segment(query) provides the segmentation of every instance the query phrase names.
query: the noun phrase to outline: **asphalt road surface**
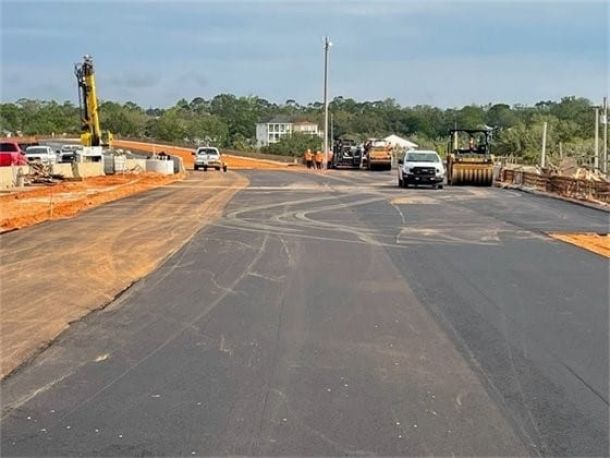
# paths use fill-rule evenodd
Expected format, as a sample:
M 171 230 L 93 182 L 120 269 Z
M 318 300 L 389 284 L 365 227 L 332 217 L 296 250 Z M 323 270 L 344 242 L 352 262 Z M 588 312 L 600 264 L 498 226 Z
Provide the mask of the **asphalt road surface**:
M 2 455 L 363 455 L 594 456 L 608 453 L 608 259 L 546 236 L 545 231 L 608 231 L 607 213 L 547 198 L 491 188 L 398 189 L 391 174 L 342 171 L 321 175 L 290 172 L 245 171 L 251 185 L 236 195 L 222 219 L 199 232 L 163 266 L 126 292 L 106 309 L 74 324 L 55 344 L 3 384 Z

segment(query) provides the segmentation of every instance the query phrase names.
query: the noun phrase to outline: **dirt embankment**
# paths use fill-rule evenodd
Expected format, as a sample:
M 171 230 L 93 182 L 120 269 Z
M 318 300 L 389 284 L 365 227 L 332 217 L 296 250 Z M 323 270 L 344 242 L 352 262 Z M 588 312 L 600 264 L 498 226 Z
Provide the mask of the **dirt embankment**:
M 585 233 L 571 233 L 553 232 L 548 235 L 554 238 L 590 251 L 610 259 L 610 236 L 607 234 Z
M 151 173 L 134 175 L 130 174 L 113 176 L 94 177 L 77 182 L 64 182 L 53 185 L 39 186 L 22 191 L 0 196 L 0 232 L 26 227 L 47 220 L 64 218 L 73 216 L 79 212 L 120 198 L 174 182 L 181 179 L 182 175 L 167 176 Z
M 155 153 L 164 152 L 181 157 L 186 168 L 192 168 L 194 163 L 193 158 L 193 149 L 171 146 L 123 140 L 113 140 L 113 147 Z M 230 170 L 231 169 L 279 169 L 286 168 L 292 165 L 286 163 L 264 159 L 249 158 L 225 154 L 223 156 Z
M 201 175 L 167 186 L 162 192 L 142 194 L 139 198 L 120 201 L 47 226 L 35 226 L 22 231 L 15 231 L 1 235 L 0 295 L 3 301 L 0 310 L 0 330 L 2 338 L 0 377 L 6 376 L 46 346 L 72 322 L 113 301 L 115 296 L 134 282 L 155 270 L 159 264 L 182 247 L 196 232 L 222 215 L 223 208 L 233 195 L 248 184 L 247 179 L 233 172 Z

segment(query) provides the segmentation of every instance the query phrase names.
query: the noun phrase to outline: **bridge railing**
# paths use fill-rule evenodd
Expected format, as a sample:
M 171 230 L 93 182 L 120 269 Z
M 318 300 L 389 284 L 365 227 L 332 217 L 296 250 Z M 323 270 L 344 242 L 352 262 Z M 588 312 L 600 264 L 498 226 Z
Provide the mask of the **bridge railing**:
M 552 175 L 548 173 L 536 173 L 507 168 L 502 170 L 498 176 L 500 183 L 517 185 L 529 188 L 573 198 L 591 200 L 610 204 L 610 182 L 575 178 L 556 175 Z

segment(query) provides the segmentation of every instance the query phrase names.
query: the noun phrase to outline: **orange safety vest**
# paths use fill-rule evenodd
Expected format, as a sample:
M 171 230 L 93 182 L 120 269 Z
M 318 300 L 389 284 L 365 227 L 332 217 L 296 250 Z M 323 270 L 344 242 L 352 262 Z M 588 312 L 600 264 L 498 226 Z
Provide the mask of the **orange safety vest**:
M 317 162 L 321 163 L 323 160 L 323 153 L 321 151 L 317 151 L 315 155 L 315 162 Z
M 312 161 L 313 159 L 313 155 L 311 151 L 306 151 L 305 154 L 305 160 L 308 161 Z

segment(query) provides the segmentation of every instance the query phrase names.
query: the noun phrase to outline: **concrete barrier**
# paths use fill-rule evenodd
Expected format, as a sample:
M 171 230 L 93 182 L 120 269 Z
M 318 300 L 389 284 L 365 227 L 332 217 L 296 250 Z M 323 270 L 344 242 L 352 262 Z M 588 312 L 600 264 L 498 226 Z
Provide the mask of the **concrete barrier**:
M 166 160 L 150 159 L 146 159 L 146 171 L 153 172 L 165 175 L 172 175 L 174 172 L 174 161 Z
M 146 159 L 132 158 L 128 158 L 125 163 L 127 171 L 146 171 Z
M 75 178 L 85 178 L 90 177 L 101 176 L 105 175 L 104 170 L 104 164 L 102 160 L 98 162 L 79 162 L 75 163 Z
M 5 190 L 14 188 L 18 183 L 18 177 L 21 175 L 25 175 L 29 173 L 29 166 L 6 166 L 4 167 L 0 167 L 0 189 Z
M 171 158 L 173 162 L 174 169 L 174 173 L 184 173 L 185 171 L 184 162 L 182 158 L 178 156 L 171 156 Z
M 103 161 L 104 163 L 104 171 L 106 175 L 118 174 L 122 174 L 127 172 L 126 157 L 122 155 L 104 155 Z
M 52 173 L 61 175 L 65 178 L 74 178 L 73 167 L 71 163 L 58 163 L 52 165 Z

